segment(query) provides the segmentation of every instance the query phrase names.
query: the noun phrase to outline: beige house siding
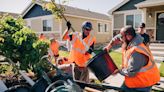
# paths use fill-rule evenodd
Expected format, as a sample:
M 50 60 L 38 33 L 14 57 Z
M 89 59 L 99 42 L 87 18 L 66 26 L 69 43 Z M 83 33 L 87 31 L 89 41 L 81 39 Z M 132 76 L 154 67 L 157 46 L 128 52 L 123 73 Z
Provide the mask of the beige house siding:
M 67 16 L 67 19 L 71 21 L 72 27 L 76 30 L 74 31 L 81 32 L 82 28 L 81 30 L 82 24 L 84 21 L 90 21 L 92 23 L 93 27 L 92 35 L 94 35 L 95 36 L 97 40 L 96 41 L 97 43 L 101 43 L 106 42 L 110 40 L 112 36 L 111 26 L 111 22 L 109 21 L 107 21 L 95 20 L 82 18 L 78 17 L 80 18 L 77 17 Z M 98 24 L 99 22 L 104 23 L 106 23 L 108 26 L 108 32 L 103 33 L 99 33 L 98 30 Z M 63 32 L 62 30 L 63 33 L 66 28 L 66 23 L 63 19 L 62 24 L 62 28 Z
M 56 39 L 61 40 L 61 37 L 66 28 L 66 23 L 64 19 L 60 20 L 55 19 L 55 18 L 44 16 L 45 17 L 39 17 L 26 19 L 26 23 L 28 23 L 27 25 L 39 35 L 41 33 L 43 33 L 49 38 L 53 36 L 57 37 L 56 38 Z M 85 21 L 90 21 L 92 23 L 93 27 L 92 35 L 94 35 L 95 36 L 97 40 L 96 41 L 97 43 L 101 43 L 109 41 L 112 37 L 112 27 L 111 29 L 112 25 L 110 21 L 97 20 L 89 19 L 87 19 L 78 17 L 66 16 L 67 20 L 70 20 L 72 25 L 75 30 L 75 31 L 80 32 L 81 30 L 82 23 Z M 52 31 L 43 31 L 43 20 L 45 19 L 52 19 L 53 21 Z M 108 24 L 108 28 L 107 32 L 98 32 L 98 23 Z
M 159 7 L 155 7 L 147 8 L 147 15 L 146 19 L 147 27 L 150 27 L 153 28 L 151 27 L 156 28 L 156 12 L 158 12 L 163 11 L 164 13 L 164 6 L 157 6 Z M 148 16 L 151 12 L 152 16 L 150 19 Z
M 156 39 L 156 14 L 159 12 L 164 12 L 164 6 L 155 6 L 157 7 L 153 7 L 147 8 L 146 19 L 146 32 L 150 35 L 151 41 L 155 41 Z M 153 16 L 149 17 L 150 13 L 152 15 Z
M 60 32 L 60 25 L 61 21 L 57 20 L 58 19 L 53 18 L 54 22 L 53 20 L 53 30 L 51 31 Z
M 112 23 L 110 22 L 100 22 L 102 23 L 106 23 L 108 26 L 108 31 L 106 32 L 98 32 L 98 25 L 99 21 L 98 20 L 96 24 L 96 22 L 92 25 L 94 25 L 96 29 L 93 31 L 96 31 L 96 38 L 98 39 L 97 42 L 98 43 L 109 42 L 112 38 Z
M 150 11 L 152 12 L 148 11 L 146 15 L 147 15 L 146 20 L 146 27 L 149 28 L 155 28 L 155 11 Z M 150 19 L 149 14 L 150 12 L 152 15 L 152 17 Z
M 61 38 L 61 21 L 57 20 L 53 17 L 49 16 L 51 17 L 47 16 L 49 17 L 45 16 L 43 17 L 38 17 L 34 18 L 26 19 L 26 25 L 36 32 L 37 36 L 38 35 L 42 33 L 44 33 L 45 34 L 47 38 L 52 38 L 50 37 L 55 36 L 56 39 L 61 40 L 60 36 Z M 53 20 L 52 23 L 53 23 L 52 26 L 52 31 L 43 31 L 43 20 L 47 20 L 46 19 L 50 20 L 48 19 Z
M 81 18 L 71 17 L 67 16 L 67 20 L 69 20 L 71 22 L 72 26 L 75 30 L 75 31 L 80 32 L 81 30 L 81 26 L 84 21 L 86 21 L 86 19 Z M 62 22 L 62 28 L 64 29 L 63 32 L 66 28 L 66 23 L 64 19 Z M 88 21 L 89 21 L 89 20 L 88 19 Z
M 93 29 L 92 33 L 95 37 L 96 35 L 97 43 L 109 41 L 107 40 L 111 39 L 112 34 L 111 25 L 111 20 L 107 15 L 98 13 L 91 11 L 81 9 L 69 6 L 67 6 L 63 5 L 63 6 L 65 9 L 64 14 L 67 20 L 70 20 L 74 29 L 79 32 L 81 31 L 81 27 L 83 22 L 86 21 L 90 21 L 93 25 Z M 50 12 L 42 10 L 42 3 L 40 2 L 35 2 L 37 3 L 32 3 L 27 7 L 26 8 L 23 12 L 23 14 L 22 14 L 24 19 L 27 20 L 27 26 L 32 28 L 36 33 L 41 34 L 39 33 L 43 33 L 47 36 L 49 36 L 56 35 L 54 36 L 60 39 L 58 40 L 62 40 L 61 37 L 63 33 L 66 28 L 66 23 L 64 19 L 63 19 L 60 21 L 56 20 L 52 14 Z M 43 31 L 43 20 L 46 19 L 52 19 L 53 21 L 52 27 L 52 31 Z M 99 28 L 101 32 L 98 32 L 98 30 Z M 49 22 L 49 23 L 50 24 L 52 21 Z
M 31 29 L 36 31 L 37 32 L 42 32 L 42 21 L 39 17 L 39 19 L 32 19 L 31 22 Z

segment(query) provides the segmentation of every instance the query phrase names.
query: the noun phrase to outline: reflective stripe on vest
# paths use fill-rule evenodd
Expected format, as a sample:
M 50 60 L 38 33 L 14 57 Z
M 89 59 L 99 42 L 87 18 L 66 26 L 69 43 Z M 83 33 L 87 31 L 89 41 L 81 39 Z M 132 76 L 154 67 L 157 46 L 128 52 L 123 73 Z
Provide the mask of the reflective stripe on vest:
M 77 38 L 78 33 L 73 34 L 75 35 L 75 37 L 71 42 L 71 44 L 74 44 Z
M 139 72 L 137 72 L 135 76 L 129 77 L 131 76 L 125 76 L 125 85 L 130 88 L 143 88 L 151 86 L 158 82 L 160 79 L 159 71 L 153 60 L 153 58 L 151 52 L 149 52 L 144 44 L 143 43 L 138 46 L 135 46 L 126 50 L 127 54 L 126 52 L 127 55 L 125 56 L 128 56 L 123 58 L 127 58 L 127 61 L 124 61 L 128 63 L 125 64 L 129 63 L 128 60 L 131 58 L 132 54 L 132 53 L 137 52 L 138 52 L 148 57 L 149 59 L 148 58 L 148 63 L 139 70 Z M 137 62 L 143 62 L 141 61 L 134 61 Z M 128 65 L 127 66 L 128 68 Z
M 152 64 L 151 66 L 142 68 L 138 71 L 140 72 L 144 72 L 154 67 L 155 63 L 151 57 L 151 56 L 148 51 L 147 53 L 147 50 L 144 50 L 146 49 L 140 46 L 135 46 L 135 48 L 139 49 L 145 52 L 145 53 L 149 58 Z M 124 61 L 127 61 L 129 57 L 128 58 L 126 54 L 125 56 L 127 58 L 123 58 L 126 60 Z M 124 66 L 128 64 L 125 64 L 128 62 L 123 62 L 124 64 L 123 63 Z M 127 53 L 123 53 L 125 54 Z
M 141 68 L 139 72 L 144 72 L 154 67 L 155 63 L 152 59 L 151 54 L 150 56 L 149 52 L 146 51 L 145 48 L 144 48 L 140 46 L 136 46 L 136 48 L 137 48 L 144 51 L 147 55 L 147 57 L 148 55 L 152 64 L 151 66 L 147 67 Z
M 81 50 L 80 48 L 76 48 L 72 47 L 72 50 L 75 50 L 83 54 L 87 53 L 85 52 L 89 50 L 89 46 L 87 46 L 90 45 L 93 37 L 91 35 L 88 41 L 88 45 L 84 42 L 84 40 L 82 40 L 82 39 L 79 35 L 75 34 L 75 37 L 73 41 L 72 42 L 73 45 L 77 39 L 78 38 L 82 44 L 83 44 L 85 48 L 84 49 L 86 50 Z
M 72 50 L 73 49 L 73 45 L 75 42 L 77 38 L 77 36 L 75 36 L 75 37 L 71 42 L 71 46 L 70 50 Z M 77 35 L 76 33 L 75 35 Z

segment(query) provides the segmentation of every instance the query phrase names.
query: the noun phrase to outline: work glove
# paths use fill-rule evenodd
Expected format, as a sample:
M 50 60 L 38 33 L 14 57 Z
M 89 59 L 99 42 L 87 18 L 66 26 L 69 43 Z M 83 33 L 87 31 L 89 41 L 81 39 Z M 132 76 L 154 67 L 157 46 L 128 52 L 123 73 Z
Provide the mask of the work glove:
M 69 31 L 70 27 L 71 29 L 71 24 L 69 20 L 66 24 Z
M 90 47 L 88 51 L 85 52 L 91 54 L 93 51 L 92 47 L 91 49 Z

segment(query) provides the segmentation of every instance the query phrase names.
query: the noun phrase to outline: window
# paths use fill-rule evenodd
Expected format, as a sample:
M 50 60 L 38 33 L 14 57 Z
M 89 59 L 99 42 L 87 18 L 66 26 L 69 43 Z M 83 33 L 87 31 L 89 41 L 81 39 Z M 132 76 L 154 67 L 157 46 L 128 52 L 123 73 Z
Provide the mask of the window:
M 108 25 L 107 24 L 99 23 L 98 24 L 98 32 L 107 32 L 108 30 Z
M 107 24 L 104 24 L 105 30 L 104 28 L 105 32 L 107 32 L 108 28 L 107 29 Z
M 139 28 L 138 27 L 142 21 L 142 17 L 141 14 L 135 14 L 131 15 L 126 15 L 126 25 L 131 25 L 135 28 Z
M 103 30 L 103 25 L 100 23 L 98 23 L 98 32 L 102 32 Z
M 134 20 L 133 16 L 134 17 L 133 15 L 127 15 L 126 18 L 126 25 L 132 25 L 133 27 Z
M 160 13 L 162 14 L 159 14 L 158 19 L 158 24 L 160 25 L 164 25 L 164 13 Z
M 43 31 L 52 31 L 52 29 L 53 21 L 51 20 L 43 20 Z
M 141 14 L 136 14 L 135 17 L 135 28 L 138 28 L 142 21 L 142 18 Z

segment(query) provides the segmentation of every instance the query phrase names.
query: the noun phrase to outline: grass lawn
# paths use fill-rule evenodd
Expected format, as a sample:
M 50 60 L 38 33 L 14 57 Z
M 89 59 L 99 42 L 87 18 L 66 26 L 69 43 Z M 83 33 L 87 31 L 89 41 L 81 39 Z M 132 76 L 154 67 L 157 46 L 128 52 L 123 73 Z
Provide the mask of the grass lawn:
M 109 53 L 115 63 L 119 68 L 121 64 L 121 60 L 122 56 L 121 53 L 112 51 Z M 60 56 L 64 57 L 68 57 L 69 53 L 65 51 L 61 51 L 59 52 Z M 98 53 L 100 51 L 95 51 L 95 53 Z
M 118 52 L 113 51 L 109 52 L 109 53 L 116 65 L 120 68 L 121 63 L 122 59 L 120 58 L 122 58 L 122 54 Z M 163 61 L 159 69 L 160 71 L 160 75 L 164 77 L 164 64 Z M 65 51 L 61 51 L 59 52 L 60 56 L 64 57 L 68 57 L 69 53 Z M 98 53 L 100 51 L 95 51 L 95 53 Z
M 160 73 L 160 74 L 163 78 L 164 76 L 164 62 L 162 62 L 160 68 L 159 67 Z
M 122 58 L 122 54 L 118 52 L 112 51 L 109 53 L 113 60 L 117 66 L 119 69 L 121 64 Z

